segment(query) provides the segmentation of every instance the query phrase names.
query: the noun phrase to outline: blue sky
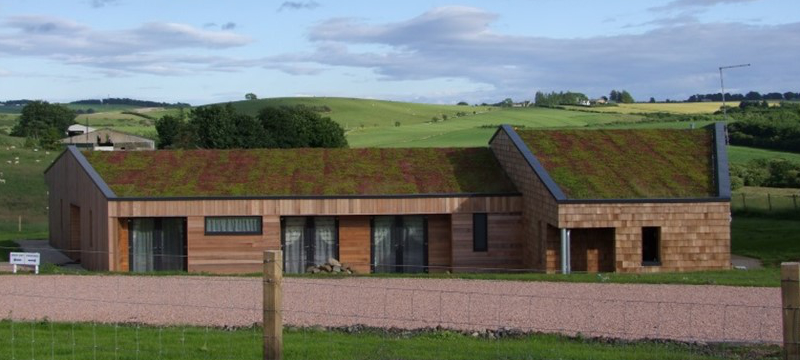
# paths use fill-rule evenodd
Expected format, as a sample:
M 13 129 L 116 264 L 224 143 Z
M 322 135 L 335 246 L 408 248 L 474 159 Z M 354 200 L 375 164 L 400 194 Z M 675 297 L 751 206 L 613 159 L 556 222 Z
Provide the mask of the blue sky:
M 64 0 L 0 1 L 0 100 L 28 98 L 59 102 L 111 96 L 199 104 L 243 99 L 248 91 L 263 97 L 298 96 L 344 96 L 438 103 L 499 101 L 508 96 L 517 100 L 531 99 L 536 91 L 578 90 L 594 98 L 615 89 L 627 89 L 638 99 L 683 99 L 693 94 L 719 91 L 718 65 L 753 63 L 749 68 L 726 71 L 726 91 L 800 91 L 800 11 L 796 0 L 530 1 L 364 1 L 360 0 L 232 1 L 179 0 L 163 1 L 125 0 Z

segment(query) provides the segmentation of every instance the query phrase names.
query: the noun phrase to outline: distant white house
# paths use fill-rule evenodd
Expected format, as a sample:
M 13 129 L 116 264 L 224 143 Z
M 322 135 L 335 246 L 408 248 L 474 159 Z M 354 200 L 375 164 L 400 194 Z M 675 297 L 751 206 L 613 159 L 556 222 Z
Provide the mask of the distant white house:
M 579 100 L 578 105 L 583 106 L 591 106 L 591 104 L 589 100 Z
M 94 128 L 83 125 L 78 124 L 74 124 L 70 126 L 69 126 L 67 130 L 67 136 L 70 137 L 77 135 L 84 134 L 95 131 L 97 130 Z

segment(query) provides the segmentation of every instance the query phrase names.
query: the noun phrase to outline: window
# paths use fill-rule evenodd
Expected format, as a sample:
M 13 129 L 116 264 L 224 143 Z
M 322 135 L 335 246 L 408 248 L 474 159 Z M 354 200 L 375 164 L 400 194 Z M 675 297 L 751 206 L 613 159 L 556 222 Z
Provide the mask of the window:
M 258 235 L 262 234 L 262 217 L 205 217 L 205 234 L 208 235 L 220 234 L 231 235 Z
M 323 265 L 331 258 L 338 259 L 338 221 L 333 217 L 286 217 L 281 219 L 281 238 L 284 255 L 284 272 L 289 273 L 304 273 L 308 267 Z
M 487 214 L 483 213 L 477 213 L 473 215 L 473 252 L 488 252 L 488 231 Z
M 660 227 L 642 227 L 642 266 L 657 266 L 661 265 L 660 258 Z
M 419 273 L 427 271 L 428 261 L 427 226 L 427 220 L 422 216 L 374 216 L 371 222 L 371 241 L 372 245 L 371 256 L 372 270 L 377 273 Z

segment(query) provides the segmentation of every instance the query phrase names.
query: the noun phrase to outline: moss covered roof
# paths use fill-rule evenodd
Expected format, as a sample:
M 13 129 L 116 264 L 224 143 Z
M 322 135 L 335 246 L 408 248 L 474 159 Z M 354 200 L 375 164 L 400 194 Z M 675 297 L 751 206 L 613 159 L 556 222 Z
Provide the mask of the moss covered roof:
M 83 154 L 112 190 L 120 197 L 263 196 L 411 195 L 416 194 L 473 193 L 517 193 L 515 188 L 488 148 L 447 148 L 371 149 L 267 149 L 245 150 L 172 150 L 125 152 L 87 152 Z
M 529 130 L 517 131 L 520 137 L 569 199 L 633 199 L 656 198 L 700 198 L 716 196 L 713 174 L 712 154 L 713 150 L 712 132 L 708 129 L 681 130 L 669 129 L 630 129 L 626 130 Z

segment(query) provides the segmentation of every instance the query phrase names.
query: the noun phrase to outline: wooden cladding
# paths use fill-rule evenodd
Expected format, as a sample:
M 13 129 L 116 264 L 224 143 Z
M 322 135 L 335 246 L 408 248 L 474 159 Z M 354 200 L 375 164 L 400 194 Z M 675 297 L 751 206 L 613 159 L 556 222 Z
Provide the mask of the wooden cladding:
M 396 215 L 470 213 L 476 212 L 499 213 L 519 212 L 522 205 L 521 195 L 510 195 L 509 196 L 412 198 L 348 199 L 273 199 L 187 200 L 110 201 L 109 205 L 110 216 L 123 217 L 172 216 L 241 216 L 264 215 L 293 216 L 352 215 Z
M 351 267 L 359 273 L 370 273 L 370 253 L 371 249 L 370 238 L 370 216 L 346 216 L 339 218 L 339 261 Z
M 522 245 L 520 237 L 521 231 L 520 214 L 488 214 L 488 250 L 484 252 L 473 252 L 473 214 L 453 214 L 451 226 L 452 240 L 452 257 L 453 271 L 467 272 L 474 271 L 481 271 L 487 269 L 524 269 L 521 249 Z

